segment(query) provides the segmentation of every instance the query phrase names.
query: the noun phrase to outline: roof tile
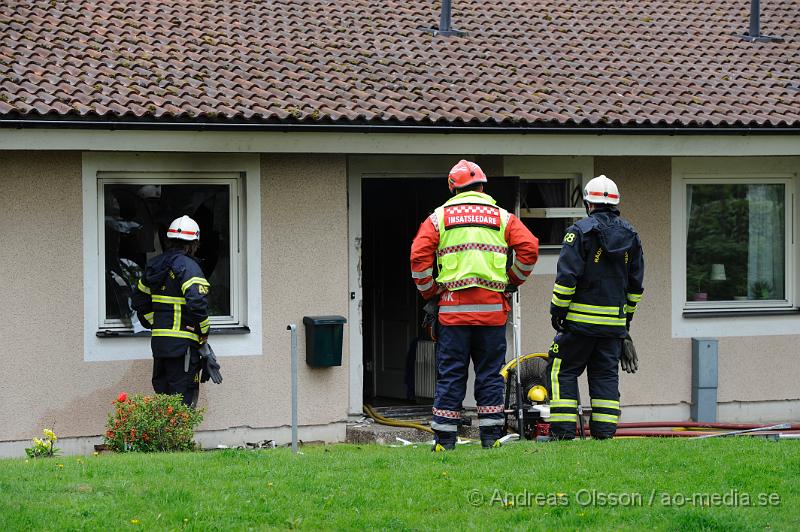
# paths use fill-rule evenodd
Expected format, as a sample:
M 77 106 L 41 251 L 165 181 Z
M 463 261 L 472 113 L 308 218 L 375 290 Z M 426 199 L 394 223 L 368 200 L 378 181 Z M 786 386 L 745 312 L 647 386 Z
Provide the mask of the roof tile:
M 54 116 L 108 119 L 209 120 L 272 122 L 343 122 L 504 126 L 592 125 L 603 126 L 800 126 L 800 13 L 795 0 L 772 0 L 762 5 L 762 31 L 784 37 L 783 43 L 749 43 L 733 35 L 747 30 L 749 4 L 732 0 L 566 0 L 556 3 L 539 0 L 460 0 L 454 3 L 454 25 L 470 33 L 464 37 L 436 37 L 416 29 L 438 24 L 437 3 L 385 0 L 379 4 L 365 0 L 204 0 L 143 0 L 136 2 L 63 0 L 41 7 L 35 3 L 5 2 L 0 7 L 5 27 L 0 37 L 0 118 Z

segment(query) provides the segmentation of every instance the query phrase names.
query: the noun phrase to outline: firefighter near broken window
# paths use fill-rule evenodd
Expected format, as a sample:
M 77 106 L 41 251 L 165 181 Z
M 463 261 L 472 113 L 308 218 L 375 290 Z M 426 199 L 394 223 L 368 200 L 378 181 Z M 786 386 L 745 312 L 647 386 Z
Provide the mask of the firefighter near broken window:
M 167 232 L 167 251 L 149 260 L 134 293 L 133 306 L 142 325 L 151 330 L 151 346 L 154 359 L 152 381 L 155 393 L 182 394 L 184 404 L 195 406 L 198 398 L 201 366 L 204 370 L 203 379 L 207 380 L 207 374 L 212 374 L 215 382 L 219 381 L 219 367 L 206 341 L 209 333 L 208 298 L 210 285 L 194 255 L 198 249 L 200 241 L 200 227 L 190 216 L 182 216 L 171 223 Z
M 449 171 L 448 184 L 453 197 L 438 208 L 422 223 L 411 247 L 411 272 L 418 291 L 434 310 L 438 310 L 436 348 L 437 379 L 431 426 L 435 434 L 434 451 L 450 450 L 455 447 L 471 359 L 475 369 L 475 394 L 481 442 L 484 447 L 496 447 L 504 429 L 504 382 L 500 371 L 506 355 L 506 323 L 510 308 L 509 295 L 530 276 L 538 257 L 538 241 L 517 217 L 496 205 L 495 200 L 484 192 L 485 174 L 477 164 L 462 159 Z M 513 249 L 514 259 L 509 261 L 509 253 Z M 429 304 L 438 300 L 438 306 Z
M 578 377 L 587 369 L 591 406 L 590 431 L 592 438 L 607 439 L 614 436 L 620 412 L 618 381 L 618 366 L 631 373 L 636 371 L 638 362 L 632 349 L 623 349 L 631 321 L 643 294 L 644 261 L 640 238 L 633 226 L 621 217 L 618 208 L 620 196 L 616 183 L 602 175 L 589 181 L 584 189 L 583 198 L 588 216 L 568 228 L 563 240 L 550 307 L 552 324 L 557 333 L 549 349 L 548 388 L 550 395 L 550 437 L 554 439 L 574 439 L 576 432 L 576 424 L 579 412 Z

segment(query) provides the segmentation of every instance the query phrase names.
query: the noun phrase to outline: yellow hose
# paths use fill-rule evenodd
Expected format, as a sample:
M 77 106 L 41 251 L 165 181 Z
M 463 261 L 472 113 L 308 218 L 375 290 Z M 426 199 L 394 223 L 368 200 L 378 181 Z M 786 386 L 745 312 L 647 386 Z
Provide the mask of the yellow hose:
M 514 358 L 501 368 L 500 373 L 503 376 L 504 380 L 507 380 L 509 371 L 515 367 L 518 359 Z M 529 359 L 538 357 L 548 359 L 548 353 L 533 353 L 522 356 L 519 358 L 520 362 Z
M 434 433 L 432 429 L 423 425 L 417 423 L 404 421 L 393 420 L 385 417 L 375 412 L 372 406 L 364 403 L 363 408 L 364 412 L 377 423 L 388 426 L 412 428 L 430 433 Z

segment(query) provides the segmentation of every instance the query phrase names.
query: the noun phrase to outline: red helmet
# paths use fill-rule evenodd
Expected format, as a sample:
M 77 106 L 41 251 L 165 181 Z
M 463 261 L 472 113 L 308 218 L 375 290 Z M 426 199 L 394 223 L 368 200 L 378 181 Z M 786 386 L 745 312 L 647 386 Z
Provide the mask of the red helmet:
M 487 179 L 484 173 L 478 165 L 472 162 L 464 160 L 460 160 L 450 171 L 448 178 L 448 184 L 451 194 L 456 189 L 462 188 L 474 183 L 480 182 L 485 183 Z

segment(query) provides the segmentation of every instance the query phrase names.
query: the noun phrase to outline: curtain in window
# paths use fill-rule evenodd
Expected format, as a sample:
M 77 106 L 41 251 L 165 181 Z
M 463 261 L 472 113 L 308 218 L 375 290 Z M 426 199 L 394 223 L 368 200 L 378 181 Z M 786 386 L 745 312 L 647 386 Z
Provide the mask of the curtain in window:
M 748 233 L 748 259 L 747 278 L 749 299 L 785 299 L 784 279 L 785 275 L 785 234 L 784 185 L 772 184 L 764 185 L 749 185 L 747 194 L 749 214 Z

